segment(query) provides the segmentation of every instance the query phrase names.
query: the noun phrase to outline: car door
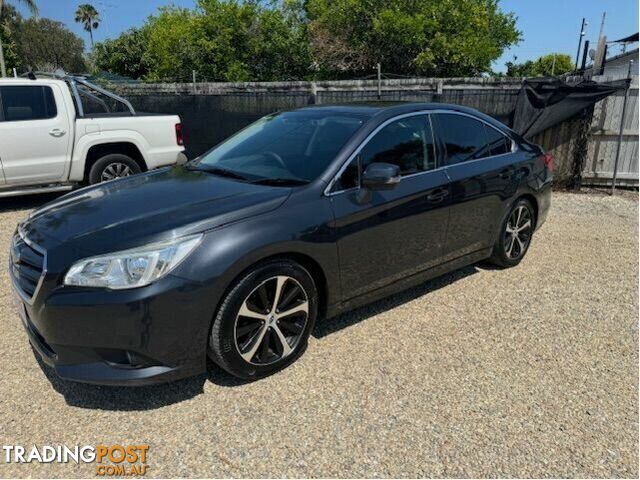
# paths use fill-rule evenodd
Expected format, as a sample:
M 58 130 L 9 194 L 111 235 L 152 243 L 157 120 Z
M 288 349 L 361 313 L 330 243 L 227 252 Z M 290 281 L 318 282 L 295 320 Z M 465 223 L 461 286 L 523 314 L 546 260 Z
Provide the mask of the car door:
M 335 218 L 335 229 L 340 265 L 342 289 L 346 300 L 383 286 L 439 263 L 446 234 L 448 218 L 448 180 L 444 171 L 437 168 L 432 134 L 428 114 L 413 114 L 391 120 L 382 125 L 363 144 L 338 178 L 329 194 Z M 399 165 L 402 177 L 400 182 L 393 190 L 375 191 L 368 195 L 360 195 L 359 178 L 368 166 L 375 161 Z
M 494 246 L 497 225 L 501 222 L 506 203 L 517 189 L 518 177 L 516 170 L 513 166 L 512 147 L 513 142 L 496 128 L 481 120 L 466 114 L 452 112 L 433 114 L 433 126 L 439 149 L 441 161 L 450 180 L 451 201 L 449 226 L 444 251 L 447 260 L 455 258 Z
M 63 108 L 57 108 L 57 104 L 62 105 L 62 93 L 57 85 L 2 85 L 0 89 L 0 96 L 2 100 L 2 111 L 0 121 L 0 157 L 6 182 L 8 184 L 53 182 L 62 180 L 70 152 L 70 119 Z

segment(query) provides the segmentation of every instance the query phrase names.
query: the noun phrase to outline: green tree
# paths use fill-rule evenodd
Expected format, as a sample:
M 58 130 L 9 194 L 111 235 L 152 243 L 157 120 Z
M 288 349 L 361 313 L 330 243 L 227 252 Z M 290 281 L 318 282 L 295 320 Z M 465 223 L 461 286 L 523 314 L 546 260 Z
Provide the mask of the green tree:
M 84 30 L 89 33 L 91 45 L 93 50 L 94 42 L 93 35 L 93 31 L 99 27 L 100 21 L 99 14 L 97 10 L 90 4 L 83 4 L 79 5 L 75 13 L 75 22 L 83 25 Z
M 298 4 L 291 0 L 267 5 L 254 1 L 220 0 L 199 0 L 197 8 L 192 10 L 174 7 L 163 7 L 136 33 L 126 32 L 117 39 L 96 44 L 94 59 L 97 67 L 112 73 L 153 81 L 190 81 L 195 70 L 199 79 L 213 81 L 292 80 L 303 79 L 309 72 L 311 61 L 306 25 L 302 20 L 304 13 Z
M 515 15 L 501 11 L 497 0 L 309 0 L 305 2 L 314 58 L 323 74 L 334 75 L 341 72 L 345 75 L 355 75 L 374 71 L 377 62 L 382 64 L 383 71 L 409 75 L 448 76 L 471 76 L 490 71 L 491 63 L 501 55 L 504 50 L 521 39 L 521 34 L 517 29 Z
M 145 27 L 147 32 L 147 43 L 146 50 L 140 60 L 141 64 L 144 59 L 149 66 L 149 70 L 145 78 L 150 81 L 189 81 L 193 70 L 200 66 L 204 53 L 199 46 L 202 41 L 198 16 L 193 12 L 187 9 L 171 7 L 164 7 L 159 14 L 151 18 Z M 117 71 L 112 73 L 125 74 Z
M 555 53 L 539 57 L 535 62 L 535 71 L 536 75 L 547 76 L 556 75 L 560 75 L 574 70 L 574 65 L 570 55 L 557 53 Z
M 114 73 L 136 79 L 142 78 L 147 75 L 149 71 L 144 56 L 146 50 L 147 38 L 147 28 L 132 28 L 114 39 L 104 41 L 95 44 L 92 55 L 92 59 L 96 69 Z
M 295 80 L 315 77 L 358 76 L 371 73 L 379 61 L 384 71 L 407 75 L 466 76 L 490 72 L 491 64 L 506 48 L 521 40 L 513 14 L 501 11 L 497 0 L 275 0 L 268 2 L 253 0 L 198 0 L 196 9 L 164 7 L 142 27 L 143 36 L 127 32 L 117 39 L 101 44 L 95 57 L 99 67 L 117 74 L 141 77 L 148 81 L 190 81 L 194 69 L 199 79 L 212 81 Z
M 38 19 L 32 18 L 17 24 L 15 33 L 16 52 L 23 68 L 52 71 L 59 69 L 72 72 L 83 72 L 87 69 L 83 55 L 84 49 L 84 41 L 68 29 L 60 22 L 45 18 Z
M 5 61 L 3 43 L 3 39 L 0 35 L 0 76 L 6 77 L 6 66 Z M 35 0 L 16 0 L 20 3 L 24 4 L 30 11 L 33 16 L 38 15 L 38 9 Z M 4 6 L 9 4 L 9 0 L 0 0 L 0 18 L 2 18 L 3 10 Z M 0 24 L 0 30 L 6 30 L 6 24 L 2 23 L 4 24 Z M 5 35 L 9 36 L 10 34 L 5 31 Z
M 542 56 L 535 60 L 530 60 L 520 63 L 516 63 L 517 58 L 512 62 L 506 62 L 507 71 L 506 75 L 510 77 L 532 77 L 545 76 L 560 75 L 574 70 L 574 66 L 571 58 L 568 54 L 555 53 Z
M 251 77 L 265 81 L 284 81 L 304 79 L 309 72 L 312 63 L 308 37 L 308 31 L 306 25 L 299 20 L 299 11 L 284 9 L 266 10 L 261 12 L 255 29 L 249 37 L 249 45 L 251 72 Z
M 18 26 L 22 21 L 22 17 L 12 5 L 5 5 L 0 14 L 0 42 L 3 47 L 4 57 L 6 68 L 10 71 L 14 68 L 18 69 L 21 68 L 21 63 L 17 53 L 17 48 L 15 39 Z
M 534 62 L 530 60 L 520 63 L 516 63 L 515 57 L 513 61 L 506 62 L 505 66 L 507 67 L 506 76 L 511 77 L 527 77 L 534 76 L 533 72 L 534 68 Z

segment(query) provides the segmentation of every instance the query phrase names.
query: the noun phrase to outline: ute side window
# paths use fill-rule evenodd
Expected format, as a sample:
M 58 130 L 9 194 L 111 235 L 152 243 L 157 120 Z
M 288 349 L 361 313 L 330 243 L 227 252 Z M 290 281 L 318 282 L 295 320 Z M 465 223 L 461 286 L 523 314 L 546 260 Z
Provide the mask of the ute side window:
M 444 165 L 452 165 L 470 160 L 486 157 L 491 155 L 488 151 L 487 140 L 484 123 L 467 116 L 455 114 L 448 114 L 445 113 L 432 115 L 435 117 L 434 126 L 434 132 L 439 139 L 443 147 Z
M 45 86 L 25 86 L 11 85 L 0 87 L 0 93 L 2 109 L 2 117 L 3 121 L 23 121 L 47 119 L 56 117 L 57 111 L 53 93 L 51 87 Z
M 390 123 L 384 127 L 369 140 L 342 173 L 335 185 L 334 191 L 345 190 L 359 186 L 361 172 L 365 170 L 370 163 L 388 163 L 396 165 L 400 168 L 401 175 L 405 176 L 434 169 L 436 165 L 433 137 L 429 117 L 425 115 L 417 115 L 399 119 Z

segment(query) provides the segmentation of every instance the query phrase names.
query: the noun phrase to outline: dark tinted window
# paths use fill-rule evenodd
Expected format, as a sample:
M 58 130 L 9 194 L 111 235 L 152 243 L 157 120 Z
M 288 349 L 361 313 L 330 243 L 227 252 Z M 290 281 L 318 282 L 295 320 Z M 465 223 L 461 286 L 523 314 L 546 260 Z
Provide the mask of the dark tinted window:
M 494 156 L 509 153 L 511 150 L 511 144 L 508 138 L 504 135 L 499 132 L 495 129 L 485 124 L 485 129 L 487 140 L 487 148 L 489 153 L 488 155 Z
M 445 164 L 451 165 L 473 159 L 481 158 L 489 155 L 487 152 L 487 143 L 485 129 L 483 123 L 467 116 L 455 114 L 435 114 L 434 130 L 436 135 L 440 140 L 444 148 Z
M 370 163 L 388 163 L 398 165 L 403 176 L 428 170 L 435 168 L 435 159 L 432 133 L 427 115 L 406 117 L 393 122 L 383 128 L 363 147 L 359 154 L 363 172 Z M 356 157 L 345 170 L 337 182 L 335 190 L 342 190 L 358 186 L 358 168 Z
M 268 178 L 294 179 L 310 181 L 318 177 L 327 167 L 342 147 L 366 120 L 356 115 L 331 112 L 301 110 L 267 116 L 250 125 L 202 156 L 200 163 L 203 167 L 223 168 L 253 180 Z
M 46 86 L 1 86 L 0 90 L 3 118 L 4 121 L 16 121 L 33 120 L 53 118 L 57 115 L 56 107 L 52 89 Z

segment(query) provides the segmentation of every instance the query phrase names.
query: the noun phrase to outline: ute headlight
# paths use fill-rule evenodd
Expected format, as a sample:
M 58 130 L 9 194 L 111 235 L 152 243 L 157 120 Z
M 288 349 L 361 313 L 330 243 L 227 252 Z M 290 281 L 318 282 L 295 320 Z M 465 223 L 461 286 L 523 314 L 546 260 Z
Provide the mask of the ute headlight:
M 125 289 L 146 286 L 167 274 L 189 255 L 200 242 L 202 235 L 196 235 L 114 253 L 87 258 L 74 263 L 64 278 L 64 285 L 91 287 L 101 287 L 113 289 Z

